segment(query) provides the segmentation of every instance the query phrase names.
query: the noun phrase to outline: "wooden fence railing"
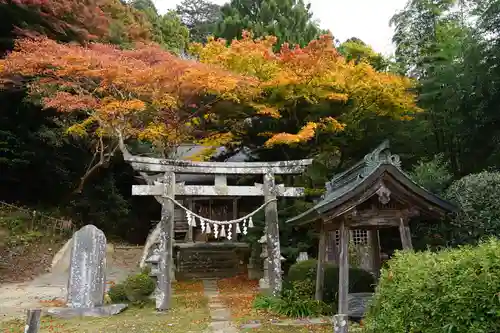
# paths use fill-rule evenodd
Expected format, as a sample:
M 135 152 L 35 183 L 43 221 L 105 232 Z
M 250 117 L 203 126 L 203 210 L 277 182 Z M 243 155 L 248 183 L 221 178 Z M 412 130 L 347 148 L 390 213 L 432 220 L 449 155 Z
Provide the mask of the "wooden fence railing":
M 0 219 L 7 218 L 12 218 L 12 215 L 16 213 L 22 213 L 24 219 L 28 220 L 26 225 L 27 231 L 43 231 L 52 235 L 60 235 L 71 232 L 74 232 L 75 225 L 72 220 L 56 218 L 29 208 L 22 207 L 0 201 Z

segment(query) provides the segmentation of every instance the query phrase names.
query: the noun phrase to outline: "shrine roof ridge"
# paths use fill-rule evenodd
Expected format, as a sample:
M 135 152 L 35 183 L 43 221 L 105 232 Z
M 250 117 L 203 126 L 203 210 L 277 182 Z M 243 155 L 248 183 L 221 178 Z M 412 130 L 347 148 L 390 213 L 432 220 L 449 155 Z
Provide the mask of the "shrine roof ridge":
M 360 161 L 344 172 L 334 175 L 330 181 L 325 184 L 326 192 L 316 204 L 310 209 L 287 221 L 287 223 L 294 223 L 298 222 L 302 224 L 315 220 L 332 209 L 337 208 L 358 196 L 368 199 L 371 195 L 367 197 L 367 192 L 373 192 L 372 196 L 377 192 L 373 189 L 385 182 L 379 180 L 386 175 L 390 175 L 390 183 L 400 191 L 408 193 L 412 196 L 420 198 L 419 203 L 426 202 L 426 208 L 430 211 L 444 213 L 457 211 L 457 207 L 447 201 L 440 198 L 414 182 L 409 175 L 402 170 L 399 156 L 392 154 L 389 150 L 390 145 L 388 140 L 386 140 Z

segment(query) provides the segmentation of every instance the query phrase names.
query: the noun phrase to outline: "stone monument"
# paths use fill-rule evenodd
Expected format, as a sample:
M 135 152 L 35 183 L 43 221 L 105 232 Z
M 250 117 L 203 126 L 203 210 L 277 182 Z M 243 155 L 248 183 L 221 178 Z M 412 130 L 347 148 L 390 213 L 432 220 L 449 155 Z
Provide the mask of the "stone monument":
M 106 289 L 106 238 L 103 232 L 93 225 L 86 225 L 73 235 L 70 262 L 67 290 L 66 308 L 53 308 L 48 311 L 50 314 L 62 317 L 85 316 L 102 316 L 115 314 L 120 312 L 128 306 L 124 304 L 115 304 L 104 307 L 104 296 Z

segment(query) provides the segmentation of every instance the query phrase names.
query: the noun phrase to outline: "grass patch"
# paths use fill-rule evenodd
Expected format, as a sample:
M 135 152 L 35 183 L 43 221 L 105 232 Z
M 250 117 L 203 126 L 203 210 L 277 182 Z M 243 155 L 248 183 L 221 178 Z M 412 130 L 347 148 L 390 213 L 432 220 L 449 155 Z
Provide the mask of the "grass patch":
M 49 317 L 43 317 L 40 333 L 50 333 L 54 332 L 61 333 L 112 333 L 125 332 L 130 333 L 159 332 L 183 333 L 191 331 L 194 332 L 202 332 L 207 329 L 209 321 L 209 314 L 207 306 L 206 308 L 207 301 L 201 293 L 191 292 L 197 288 L 196 283 L 192 283 L 189 288 L 182 284 L 174 286 L 175 290 L 172 309 L 164 313 L 157 313 L 154 308 L 154 304 L 150 303 L 141 308 L 135 307 L 131 307 L 120 314 L 115 316 L 102 318 L 87 318 L 57 319 Z M 0 331 L 2 333 L 19 333 L 24 332 L 24 322 L 20 321 L 13 321 L 2 324 Z
M 279 326 L 268 324 L 266 324 L 259 328 L 243 329 L 240 330 L 241 333 L 245 332 L 260 333 L 312 333 L 310 332 L 319 333 L 332 333 L 333 329 L 332 325 L 321 325 L 299 326 Z M 349 327 L 349 333 L 361 333 L 362 329 L 359 325 L 355 324 L 351 324 Z

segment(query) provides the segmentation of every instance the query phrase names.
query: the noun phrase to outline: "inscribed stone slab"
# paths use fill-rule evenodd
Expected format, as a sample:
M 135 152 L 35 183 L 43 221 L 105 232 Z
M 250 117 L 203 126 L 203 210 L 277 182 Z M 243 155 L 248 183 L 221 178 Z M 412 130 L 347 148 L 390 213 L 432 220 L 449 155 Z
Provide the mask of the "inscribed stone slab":
M 67 306 L 71 308 L 83 308 L 87 309 L 102 306 L 104 303 L 104 297 L 106 282 L 105 276 L 106 262 L 106 238 L 103 232 L 93 225 L 86 225 L 74 234 L 71 253 L 67 294 Z

